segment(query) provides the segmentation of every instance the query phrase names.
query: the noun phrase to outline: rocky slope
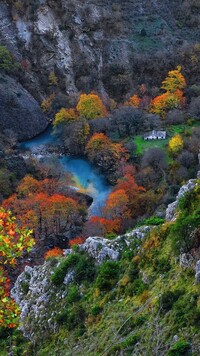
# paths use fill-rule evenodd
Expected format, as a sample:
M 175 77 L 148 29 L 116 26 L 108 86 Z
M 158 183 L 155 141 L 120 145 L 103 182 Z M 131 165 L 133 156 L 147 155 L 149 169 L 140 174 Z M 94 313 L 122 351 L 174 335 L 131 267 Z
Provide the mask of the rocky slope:
M 62 304 L 62 301 L 68 293 L 68 288 L 74 280 L 74 273 L 72 268 L 66 274 L 61 288 L 56 287 L 52 282 L 51 277 L 53 270 L 61 263 L 58 261 L 48 261 L 43 264 L 44 265 L 32 267 L 26 266 L 24 271 L 18 278 L 13 289 L 12 289 L 11 294 L 20 307 L 21 311 L 21 329 L 26 337 L 30 338 L 34 338 L 38 328 L 41 328 L 50 332 L 54 331 L 59 328 L 56 320 L 57 312 L 55 306 L 56 305 Z M 120 258 L 120 252 L 123 250 L 124 246 L 129 246 L 132 241 L 137 239 L 142 240 L 147 232 L 151 230 L 148 226 L 136 229 L 125 235 L 117 237 L 115 240 L 111 241 L 102 237 L 89 237 L 84 244 L 80 246 L 80 250 L 85 252 L 94 259 L 96 264 L 100 265 L 107 260 L 115 261 Z M 67 256 L 73 253 L 71 249 L 64 252 Z
M 29 0 L 21 1 L 3 0 L 0 5 L 0 42 L 6 45 L 13 53 L 18 61 L 28 60 L 30 65 L 25 78 L 26 84 L 38 98 L 42 97 L 48 86 L 48 74 L 54 70 L 59 77 L 59 88 L 71 96 L 81 91 L 88 91 L 95 89 L 102 93 L 107 93 L 119 97 L 133 90 L 134 85 L 149 82 L 152 77 L 155 85 L 157 78 L 160 84 L 161 74 L 176 64 L 184 64 L 184 54 L 188 45 L 196 43 L 198 37 L 199 19 L 198 15 L 200 8 L 197 1 L 160 1 L 152 0 L 132 1 L 128 0 L 123 1 L 90 0 L 86 1 L 78 0 L 64 0 L 54 1 L 50 0 L 36 1 Z M 190 81 L 193 75 L 194 67 L 193 62 L 193 71 L 190 67 Z M 189 60 L 185 67 L 186 73 L 190 65 Z
M 122 101 L 128 95 L 133 93 L 136 87 L 144 83 L 151 86 L 160 86 L 160 82 L 169 69 L 181 63 L 188 85 L 196 83 L 199 71 L 199 47 L 195 44 L 198 40 L 200 22 L 199 15 L 200 7 L 197 1 L 168 1 L 145 0 L 139 1 L 123 1 L 90 0 L 86 1 L 78 0 L 61 0 L 57 1 L 47 0 L 27 1 L 3 0 L 0 3 L 0 45 L 6 46 L 12 53 L 19 66 L 19 73 L 14 74 L 14 79 L 8 79 L 6 87 L 2 79 L 0 87 L 0 95 L 2 110 L 0 121 L 3 129 L 12 127 L 18 133 L 19 139 L 26 139 L 43 130 L 46 124 L 44 116 L 35 102 L 32 96 L 40 103 L 46 97 L 54 92 L 67 95 L 71 105 L 75 103 L 78 95 L 81 91 L 88 92 L 96 89 L 105 99 L 108 95 Z M 49 73 L 55 73 L 57 79 L 57 85 L 49 85 Z M 16 107 L 7 109 L 12 101 Z M 15 121 L 19 121 L 20 125 L 16 126 Z
M 0 85 L 0 125 L 2 131 L 11 130 L 18 140 L 23 140 L 28 139 L 35 136 L 41 132 L 44 131 L 47 126 L 48 122 L 39 105 L 32 95 L 15 80 L 13 78 L 3 75 L 5 76 L 1 76 Z
M 162 227 L 141 227 L 113 240 L 109 240 L 101 237 L 89 237 L 84 244 L 75 250 L 65 250 L 65 258 L 48 260 L 43 265 L 34 267 L 26 266 L 25 270 L 18 278 L 11 292 L 12 296 L 21 308 L 21 320 L 20 329 L 26 338 L 33 341 L 29 346 L 38 343 L 38 347 L 30 349 L 40 355 L 47 353 L 53 355 L 57 352 L 61 355 L 81 354 L 92 355 L 98 352 L 107 355 L 117 355 L 120 350 L 122 355 L 131 350 L 136 355 L 175 355 L 172 350 L 186 350 L 188 352 L 179 354 L 196 355 L 200 350 L 198 335 L 198 313 L 200 262 L 195 255 L 185 253 L 177 256 L 171 247 L 171 242 L 174 237 L 168 220 Z M 197 192 L 193 196 L 196 205 L 199 198 L 198 191 L 198 180 L 192 180 L 182 187 L 177 197 L 176 208 L 180 199 L 186 194 Z M 167 219 L 172 221 L 172 231 L 176 218 L 174 214 L 167 212 Z M 192 325 L 192 333 L 190 333 L 188 325 Z M 58 340 L 54 346 L 52 339 Z M 51 340 L 48 335 L 54 335 Z

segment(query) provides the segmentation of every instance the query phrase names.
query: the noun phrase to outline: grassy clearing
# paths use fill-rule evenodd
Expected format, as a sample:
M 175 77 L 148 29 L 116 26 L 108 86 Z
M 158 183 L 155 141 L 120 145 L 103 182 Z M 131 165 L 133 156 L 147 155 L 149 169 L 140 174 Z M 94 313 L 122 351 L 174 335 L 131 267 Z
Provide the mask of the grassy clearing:
M 187 124 L 173 125 L 169 127 L 166 128 L 167 134 L 168 135 L 166 139 L 158 140 L 152 140 L 146 141 L 143 139 L 143 135 L 138 135 L 134 137 L 134 143 L 137 145 L 136 154 L 140 155 L 141 154 L 146 150 L 152 148 L 160 148 L 164 150 L 166 150 L 166 148 L 168 144 L 170 138 L 175 135 L 178 134 L 184 135 L 191 134 L 193 128 L 196 127 L 200 126 L 200 122 L 195 122 L 191 125 Z
M 168 143 L 169 139 L 159 140 L 145 141 L 141 135 L 139 135 L 135 137 L 134 142 L 135 143 L 137 147 L 136 152 L 136 154 L 141 154 L 146 150 L 152 148 L 160 148 L 165 150 L 166 147 Z

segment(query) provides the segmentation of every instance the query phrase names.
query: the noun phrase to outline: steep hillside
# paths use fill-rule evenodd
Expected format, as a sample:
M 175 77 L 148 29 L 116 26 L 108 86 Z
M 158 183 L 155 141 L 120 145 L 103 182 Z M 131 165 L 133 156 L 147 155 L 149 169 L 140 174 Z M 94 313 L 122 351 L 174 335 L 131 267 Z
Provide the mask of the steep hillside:
M 94 89 L 103 94 L 108 93 L 112 96 L 119 98 L 130 92 L 137 84 L 148 83 L 159 84 L 161 74 L 178 64 L 182 64 L 190 83 L 195 80 L 197 75 L 199 48 L 194 46 L 198 40 L 199 28 L 199 2 L 195 0 L 189 1 L 145 1 L 107 1 L 103 0 L 93 1 L 65 0 L 53 1 L 49 0 L 39 1 L 10 1 L 1 1 L 0 8 L 0 15 L 2 19 L 0 23 L 0 42 L 6 45 L 12 51 L 16 58 L 24 67 L 26 76 L 23 80 L 34 95 L 39 99 L 48 91 L 48 75 L 53 70 L 59 78 L 59 89 L 70 95 L 76 95 L 78 91 L 86 92 Z
M 178 195 L 178 207 L 176 220 L 159 226 L 143 227 L 110 241 L 102 238 L 88 238 L 83 245 L 66 252 L 66 256 L 61 259 L 51 258 L 46 261 L 44 265 L 31 268 L 27 266 L 24 271 L 19 277 L 12 291 L 12 295 L 21 307 L 21 329 L 25 337 L 20 336 L 19 331 L 10 336 L 9 346 L 2 342 L 2 347 L 17 355 L 23 354 L 32 355 L 133 355 L 199 355 L 200 350 L 199 335 L 199 291 L 200 274 L 199 265 L 199 221 L 200 186 L 198 181 L 193 181 L 186 185 Z
M 141 356 L 200 356 L 200 170 L 200 118 L 200 0 L 194 0 L 28 0 L 1 0 L 0 8 L 0 355 L 5 356 L 128 355 Z
M 13 134 L 16 136 L 17 140 L 21 140 L 30 138 L 35 136 L 41 132 L 44 131 L 48 123 L 46 118 L 37 102 L 25 88 L 14 79 L 6 75 L 2 75 L 0 79 L 0 120 L 1 130 L 7 132 L 12 130 Z

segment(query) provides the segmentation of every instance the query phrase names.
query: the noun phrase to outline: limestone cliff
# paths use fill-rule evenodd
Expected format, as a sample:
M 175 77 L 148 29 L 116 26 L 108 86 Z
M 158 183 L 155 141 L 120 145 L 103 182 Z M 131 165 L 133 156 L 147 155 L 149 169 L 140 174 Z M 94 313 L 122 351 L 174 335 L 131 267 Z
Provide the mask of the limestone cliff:
M 17 137 L 18 140 L 23 140 L 28 139 L 35 136 L 41 132 L 44 131 L 47 126 L 47 121 L 44 115 L 41 110 L 40 106 L 30 93 L 19 83 L 14 79 L 4 75 L 5 76 L 1 76 L 0 85 L 0 121 L 1 131 L 12 130 Z
M 24 113 L 19 120 L 23 126 L 22 132 L 18 129 L 19 137 L 23 139 L 33 136 L 45 126 L 43 117 L 40 124 L 33 128 L 35 122 L 39 121 L 37 113 L 41 119 L 42 114 L 36 106 L 32 111 L 33 99 L 29 99 L 31 94 L 39 103 L 53 92 L 64 94 L 75 101 L 80 91 L 89 92 L 96 89 L 105 99 L 108 95 L 121 101 L 134 92 L 138 85 L 144 83 L 150 86 L 160 86 L 161 81 L 169 69 L 181 63 L 188 85 L 196 83 L 200 71 L 199 62 L 199 46 L 195 45 L 198 41 L 200 22 L 199 12 L 200 8 L 198 1 L 164 0 L 160 1 L 154 0 L 119 1 L 101 0 L 60 0 L 56 1 L 48 0 L 27 0 L 23 1 L 3 0 L 0 3 L 0 44 L 6 46 L 12 53 L 19 66 L 19 74 L 15 78 L 30 94 L 25 105 L 26 117 L 29 117 L 26 107 L 31 106 L 30 112 L 35 112 L 30 116 L 32 125 L 27 125 L 27 134 L 24 135 L 25 120 Z M 16 129 L 14 122 L 14 113 L 4 110 L 3 127 L 12 126 Z M 58 83 L 56 87 L 50 86 L 48 78 L 51 71 L 58 77 Z M 18 101 L 19 109 L 23 109 L 23 104 Z M 9 106 L 6 98 L 4 106 Z M 6 122 L 9 116 L 11 121 Z
M 36 97 L 41 99 L 47 90 L 49 73 L 53 70 L 59 77 L 59 89 L 70 95 L 75 95 L 80 91 L 97 90 L 103 94 L 108 93 L 112 96 L 118 98 L 132 91 L 137 84 L 148 83 L 159 84 L 164 72 L 178 64 L 184 64 L 185 59 L 184 54 L 187 50 L 187 46 L 196 42 L 198 38 L 199 18 L 199 5 L 194 1 L 170 1 L 144 0 L 140 1 L 74 0 L 37 0 L 15 1 L 9 0 L 0 2 L 0 42 L 5 44 L 14 54 L 18 62 L 26 59 L 30 62 L 31 68 L 26 75 L 26 84 Z M 184 68 L 187 75 L 188 66 L 191 67 L 189 81 L 193 76 L 197 77 L 196 67 L 193 73 L 189 59 Z

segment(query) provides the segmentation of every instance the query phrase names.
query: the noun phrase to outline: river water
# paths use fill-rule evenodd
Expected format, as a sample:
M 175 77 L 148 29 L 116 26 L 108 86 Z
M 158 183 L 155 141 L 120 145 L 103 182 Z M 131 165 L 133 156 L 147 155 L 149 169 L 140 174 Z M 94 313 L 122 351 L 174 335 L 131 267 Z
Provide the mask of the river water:
M 93 198 L 93 202 L 89 209 L 89 215 L 100 215 L 102 208 L 105 204 L 107 198 L 112 188 L 107 182 L 105 176 L 101 173 L 85 159 L 79 158 L 71 157 L 67 155 L 63 155 L 59 157 L 53 160 L 57 166 L 58 162 L 60 166 L 64 172 L 69 172 L 72 176 L 73 186 L 76 190 L 87 194 Z M 42 159 L 43 162 L 48 164 L 49 156 L 54 155 L 48 153 L 47 147 L 54 145 L 59 144 L 58 140 L 52 133 L 51 126 L 45 132 L 30 140 L 22 143 L 20 147 L 24 150 L 27 150 L 38 159 Z

